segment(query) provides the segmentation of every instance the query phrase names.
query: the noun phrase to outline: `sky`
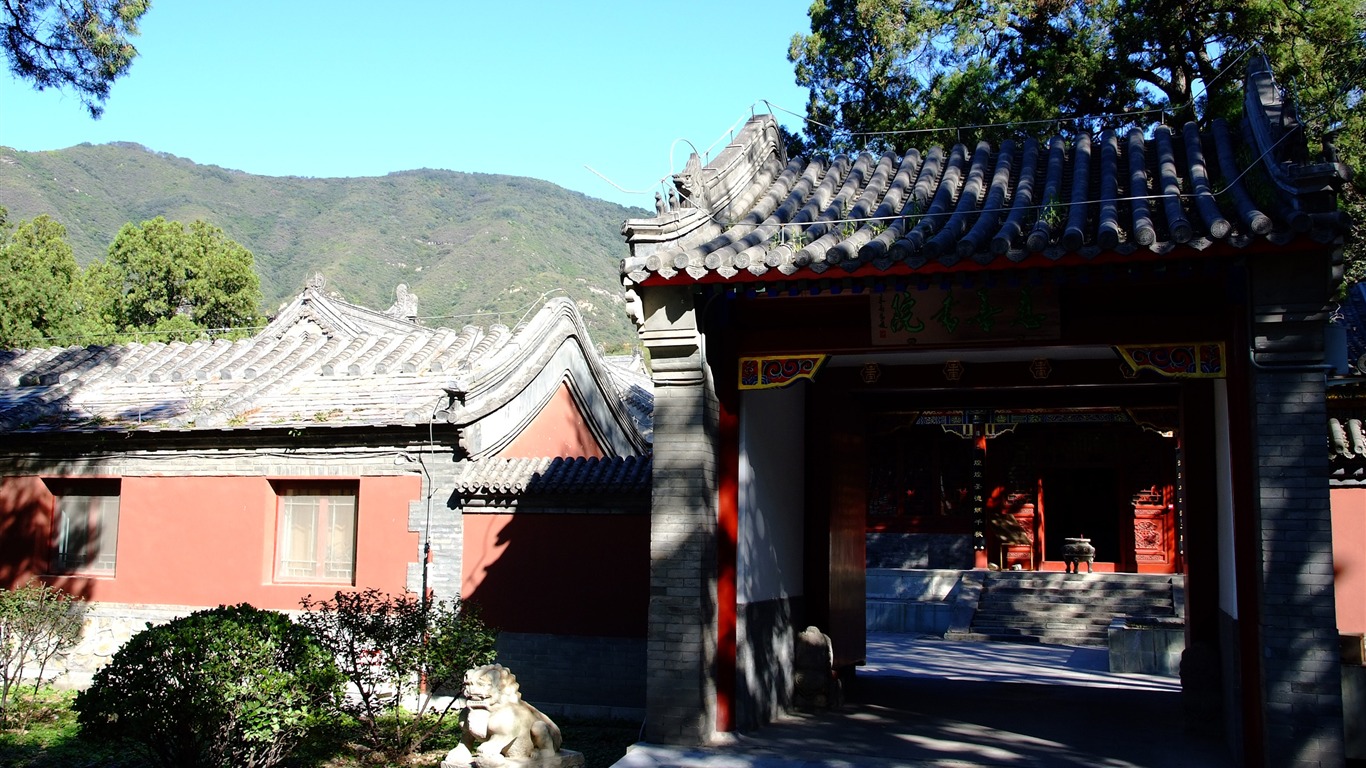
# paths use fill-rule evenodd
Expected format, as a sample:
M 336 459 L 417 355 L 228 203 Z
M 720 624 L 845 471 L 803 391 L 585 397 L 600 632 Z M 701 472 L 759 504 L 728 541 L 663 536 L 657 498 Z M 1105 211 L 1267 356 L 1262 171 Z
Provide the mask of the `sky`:
M 132 142 L 193 161 L 261 175 L 318 177 L 369 176 L 420 168 L 536 177 L 600 199 L 651 209 L 659 182 L 682 168 L 693 148 L 714 154 L 751 114 L 771 112 L 787 127 L 799 130 L 807 92 L 796 85 L 786 54 L 792 34 L 809 31 L 808 0 L 586 0 L 399 0 L 383 3 L 342 0 L 154 0 L 134 41 L 140 53 L 127 75 L 115 82 L 102 119 L 91 119 L 76 95 L 51 89 L 39 92 L 6 72 L 0 74 L 0 145 L 30 152 L 59 149 L 83 143 Z

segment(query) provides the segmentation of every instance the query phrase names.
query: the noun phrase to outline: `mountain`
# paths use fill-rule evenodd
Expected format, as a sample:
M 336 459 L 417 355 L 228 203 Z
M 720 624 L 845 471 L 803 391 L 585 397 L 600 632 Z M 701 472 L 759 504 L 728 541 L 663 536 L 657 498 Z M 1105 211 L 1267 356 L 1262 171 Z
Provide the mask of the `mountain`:
M 65 225 L 70 243 L 81 265 L 103 257 L 121 226 L 161 216 L 186 223 L 203 218 L 254 253 L 268 314 L 302 289 L 308 276 L 320 271 L 327 279 L 327 289 L 350 302 L 378 309 L 390 307 L 401 282 L 417 297 L 424 324 L 449 326 L 506 324 L 511 327 L 543 304 L 542 294 L 568 295 L 578 303 L 597 344 L 614 349 L 637 338 L 624 309 L 618 266 L 627 249 L 619 232 L 624 219 L 648 214 L 530 178 L 424 169 L 360 178 L 267 177 L 206 165 L 129 143 L 117 143 L 29 153 L 0 146 L 0 205 L 7 206 L 11 223 L 46 213 Z

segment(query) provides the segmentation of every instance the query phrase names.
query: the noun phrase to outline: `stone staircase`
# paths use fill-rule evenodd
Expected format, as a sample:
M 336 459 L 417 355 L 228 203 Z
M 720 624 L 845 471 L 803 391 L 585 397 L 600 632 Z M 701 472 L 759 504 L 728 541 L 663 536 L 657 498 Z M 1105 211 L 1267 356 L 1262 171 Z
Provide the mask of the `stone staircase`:
M 1107 646 L 1108 629 L 1115 616 L 1176 616 L 1184 602 L 1182 576 L 1166 574 L 1092 573 L 1072 574 L 1053 572 L 1000 571 L 987 573 L 969 627 L 951 629 L 945 636 L 958 639 L 1095 646 Z

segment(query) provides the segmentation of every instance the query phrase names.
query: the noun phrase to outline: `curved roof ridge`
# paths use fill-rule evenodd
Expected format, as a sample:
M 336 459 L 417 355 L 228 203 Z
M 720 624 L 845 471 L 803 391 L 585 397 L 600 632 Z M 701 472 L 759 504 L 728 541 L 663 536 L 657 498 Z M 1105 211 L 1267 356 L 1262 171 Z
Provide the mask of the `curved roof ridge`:
M 585 420 L 597 439 L 611 450 L 637 454 L 648 449 L 648 442 L 636 425 L 636 420 L 621 399 L 605 363 L 593 346 L 587 328 L 573 301 L 565 297 L 552 298 L 493 353 L 477 360 L 468 369 L 462 368 L 450 384 L 458 400 L 447 412 L 448 422 L 475 426 L 496 412 L 500 414 L 499 426 L 476 431 L 467 449 L 473 456 L 491 455 L 541 410 L 563 383 L 569 384 L 571 393 L 584 409 Z M 524 403 L 515 419 L 505 407 L 517 399 Z M 588 396 L 585 387 L 595 388 L 602 398 Z

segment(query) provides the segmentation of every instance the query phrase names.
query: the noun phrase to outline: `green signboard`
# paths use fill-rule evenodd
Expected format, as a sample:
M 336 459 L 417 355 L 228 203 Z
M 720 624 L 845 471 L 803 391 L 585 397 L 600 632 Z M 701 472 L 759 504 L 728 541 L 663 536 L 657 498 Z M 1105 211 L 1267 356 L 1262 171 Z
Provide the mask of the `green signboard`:
M 1055 286 L 1001 286 L 970 288 L 955 286 L 946 288 L 910 289 L 871 294 L 872 343 L 879 345 L 946 345 L 995 341 L 1057 339 L 1060 333 L 1058 302 Z

